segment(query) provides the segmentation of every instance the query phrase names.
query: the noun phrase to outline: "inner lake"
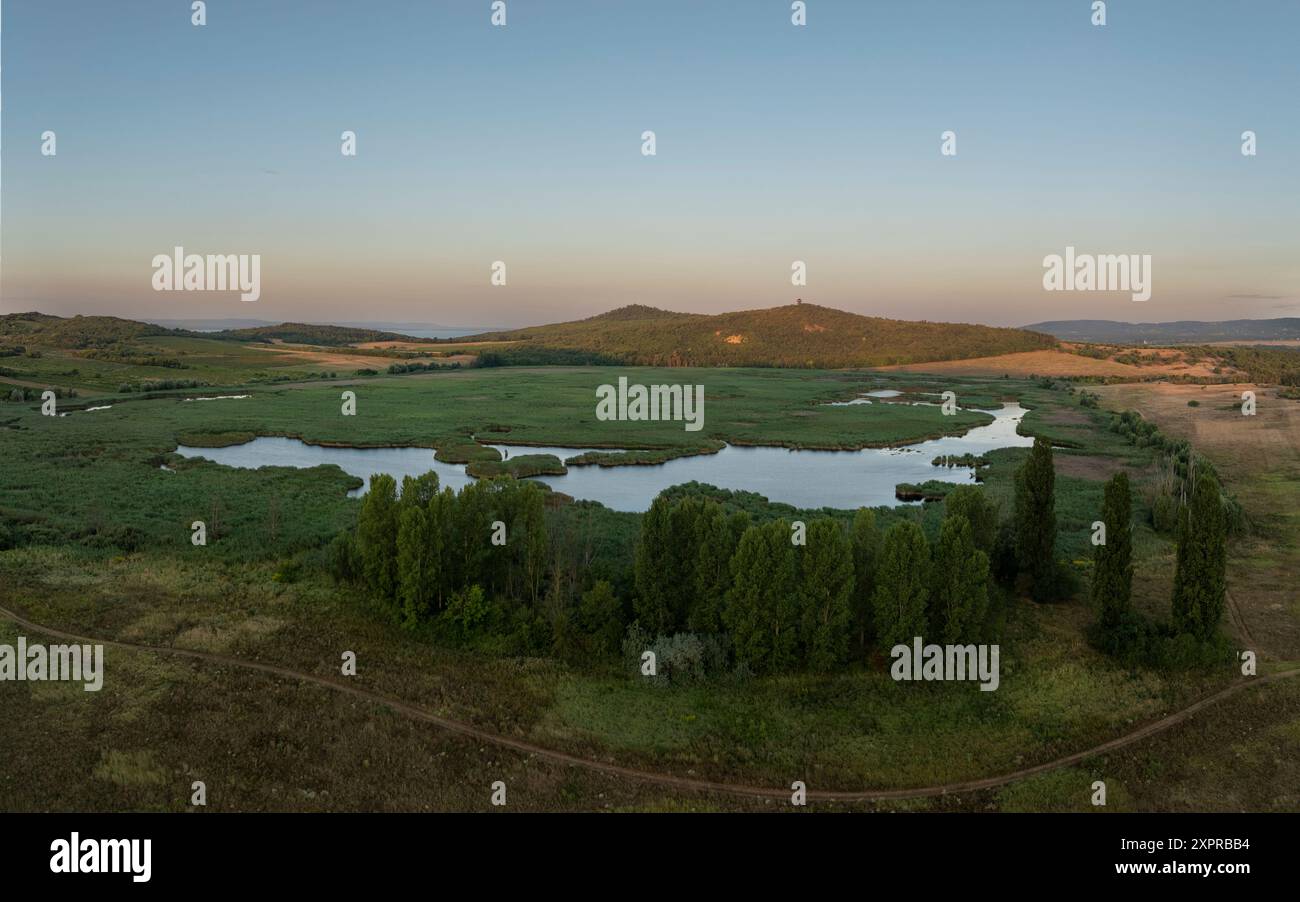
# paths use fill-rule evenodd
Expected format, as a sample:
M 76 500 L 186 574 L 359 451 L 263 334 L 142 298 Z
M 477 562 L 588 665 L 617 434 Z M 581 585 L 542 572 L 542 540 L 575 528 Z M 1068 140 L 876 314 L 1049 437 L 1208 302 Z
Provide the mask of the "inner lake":
M 801 508 L 851 508 L 901 504 L 895 497 L 895 484 L 937 480 L 962 484 L 975 481 L 974 468 L 933 466 L 932 459 L 942 455 L 979 455 L 999 448 L 1032 446 L 1033 439 L 1016 432 L 1026 410 L 1017 403 L 1005 403 L 1000 409 L 985 411 L 994 417 L 993 423 L 972 428 L 963 435 L 929 440 L 907 446 L 849 451 L 826 451 L 728 445 L 717 453 L 679 458 L 661 464 L 602 467 L 594 465 L 571 467 L 565 475 L 533 477 L 576 499 L 597 501 L 614 510 L 642 512 L 663 489 L 694 480 L 727 489 L 750 491 Z M 186 457 L 201 457 L 222 465 L 244 468 L 271 466 L 306 468 L 331 464 L 367 482 L 350 495 L 364 494 L 371 474 L 388 473 L 398 480 L 435 470 L 442 484 L 458 490 L 471 480 L 464 465 L 436 461 L 433 448 L 396 447 L 374 448 L 324 447 L 285 437 L 259 437 L 247 443 L 219 448 L 179 446 L 176 453 Z M 574 447 L 544 447 L 492 444 L 506 458 L 527 454 L 554 454 L 562 461 L 588 451 L 621 450 Z

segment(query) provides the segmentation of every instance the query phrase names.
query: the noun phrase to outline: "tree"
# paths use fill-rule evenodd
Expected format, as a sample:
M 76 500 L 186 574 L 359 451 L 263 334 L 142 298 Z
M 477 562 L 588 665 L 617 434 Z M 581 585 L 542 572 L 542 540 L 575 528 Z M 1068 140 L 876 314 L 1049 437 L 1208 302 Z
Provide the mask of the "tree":
M 790 540 L 790 525 L 782 519 L 750 528 L 742 536 L 732 563 L 733 585 L 728 594 L 723 621 L 731 633 L 737 659 L 757 672 L 777 672 L 793 664 L 796 659 L 798 644 L 798 591 L 795 549 Z
M 700 528 L 705 509 L 701 499 L 689 497 L 673 503 L 663 495 L 657 497 L 642 520 L 642 530 L 635 553 L 634 568 L 637 591 L 636 614 L 646 628 L 656 635 L 672 634 L 686 625 L 695 594 L 700 548 Z
M 427 507 L 431 499 L 439 493 L 439 478 L 436 471 L 429 471 L 422 475 L 413 477 L 408 475 L 403 478 L 401 496 L 400 500 L 402 504 L 407 504 L 423 508 Z
M 481 587 L 477 585 L 473 585 L 452 594 L 447 607 L 442 616 L 453 625 L 463 638 L 471 637 L 491 618 L 492 608 L 487 600 Z
M 859 651 L 865 652 L 872 625 L 872 602 L 882 540 L 881 533 L 877 526 L 874 511 L 861 507 L 856 513 L 851 528 L 851 547 L 854 569 L 855 586 L 852 599 L 853 627 Z
M 1029 573 L 1031 578 L 1031 594 L 1036 601 L 1047 601 L 1055 599 L 1058 589 L 1055 553 L 1056 523 L 1054 505 L 1054 468 L 1051 444 L 1046 438 L 1037 437 L 1025 463 L 1017 470 L 1015 491 L 1016 539 L 1017 554 L 1021 571 Z
M 939 635 L 945 644 L 964 644 L 978 640 L 988 606 L 989 559 L 987 554 L 976 546 L 971 525 L 964 515 L 949 513 L 942 524 L 938 541 L 933 550 L 933 561 L 929 624 L 931 632 Z
M 370 486 L 358 515 L 358 543 L 363 573 L 368 587 L 381 598 L 391 600 L 395 598 L 397 587 L 397 533 L 398 529 L 396 483 L 392 476 L 384 474 L 376 474 L 371 477 Z
M 624 628 L 622 606 L 610 583 L 600 579 L 581 598 L 577 614 L 578 628 L 589 639 L 591 647 L 599 654 L 614 654 L 619 650 Z
M 929 592 L 927 575 L 930 564 L 930 555 L 924 534 L 918 525 L 910 521 L 902 521 L 892 526 L 884 536 L 873 596 L 874 627 L 881 647 L 887 649 L 923 634 L 926 626 L 926 610 Z
M 403 617 L 403 626 L 409 629 L 414 628 L 428 613 L 435 591 L 433 578 L 436 571 L 431 559 L 436 550 L 430 539 L 428 520 L 425 508 L 414 504 L 404 504 L 400 506 L 399 528 L 397 542 L 398 599 Z
M 727 517 L 720 504 L 713 501 L 706 501 L 698 522 L 699 546 L 694 577 L 694 596 L 689 607 L 687 626 L 691 631 L 708 633 L 719 632 L 722 628 L 722 614 L 725 607 L 726 594 L 731 584 L 731 562 L 744 529 L 740 524 Z M 748 516 L 740 513 L 743 522 L 747 525 Z
M 1105 543 L 1094 547 L 1094 566 L 1091 587 L 1091 598 L 1102 632 L 1112 635 L 1131 616 L 1132 552 L 1131 506 L 1130 484 L 1127 474 L 1122 471 L 1113 476 L 1105 485 L 1101 517 L 1105 531 Z
M 829 671 L 843 662 L 847 654 L 853 615 L 851 600 L 854 592 L 854 566 L 851 546 L 838 522 L 829 518 L 821 518 L 809 525 L 800 563 L 800 579 L 802 587 L 801 637 L 806 665 L 812 670 Z
M 458 498 L 454 490 L 448 487 L 430 499 L 426 512 L 429 541 L 437 546 L 436 571 L 433 575 L 434 603 L 438 610 L 444 610 L 452 592 L 456 590 L 454 561 L 455 537 L 455 518 Z
M 1194 480 L 1190 505 L 1184 508 L 1180 522 L 1172 607 L 1173 624 L 1180 633 L 1189 633 L 1204 641 L 1213 637 L 1223 616 L 1226 588 L 1226 525 L 1219 483 L 1208 468 L 1198 467 L 1193 470 Z
M 997 537 L 998 525 L 997 508 L 988 498 L 983 489 L 975 485 L 962 485 L 948 493 L 944 500 L 945 516 L 963 516 L 970 524 L 975 547 L 982 551 L 991 558 Z
M 452 591 L 463 590 L 474 585 L 492 585 L 498 575 L 493 572 L 498 561 L 493 555 L 491 541 L 494 500 L 491 482 L 479 480 L 468 484 L 462 488 L 450 510 L 448 536 L 453 542 L 448 545 L 450 564 L 455 568 L 450 585 Z
M 490 584 L 494 590 L 536 605 L 539 599 L 548 556 L 549 542 L 546 527 L 544 492 L 536 483 L 508 476 L 491 480 L 494 511 L 490 518 L 507 524 L 506 545 L 491 547 L 496 582 Z
M 663 577 L 670 567 L 671 549 L 670 517 L 671 501 L 661 494 L 653 501 L 649 510 L 642 516 L 641 529 L 635 550 L 634 573 L 637 594 L 634 606 L 635 613 L 642 626 L 653 636 L 672 632 L 673 618 L 672 588 Z
M 354 582 L 363 577 L 363 571 L 354 534 L 346 530 L 336 535 L 329 546 L 329 566 L 332 577 L 336 583 Z M 5 542 L 5 527 L 0 523 L 0 550 L 8 547 Z

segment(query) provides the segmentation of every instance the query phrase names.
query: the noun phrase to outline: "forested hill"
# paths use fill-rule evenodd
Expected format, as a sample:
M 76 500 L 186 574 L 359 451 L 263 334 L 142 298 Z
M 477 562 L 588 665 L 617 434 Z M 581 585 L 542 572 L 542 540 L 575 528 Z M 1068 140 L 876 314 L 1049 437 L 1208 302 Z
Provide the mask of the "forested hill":
M 239 341 L 280 341 L 321 346 L 340 346 L 373 341 L 433 342 L 392 332 L 330 325 L 287 323 L 213 332 L 195 332 L 110 316 L 84 316 L 62 317 L 34 312 L 0 315 L 0 338 L 11 344 L 29 344 L 70 350 L 108 348 L 154 336 L 178 336 Z
M 77 316 L 66 318 L 34 312 L 0 315 L 0 337 L 8 343 L 42 345 L 50 347 L 73 349 L 102 348 L 151 336 L 175 334 L 174 330 L 151 324 L 109 316 Z
M 367 342 L 384 341 L 422 342 L 431 340 L 411 337 L 399 333 L 352 327 L 298 323 L 285 323 L 277 325 L 271 325 L 206 333 L 204 337 L 245 341 L 271 341 L 276 340 L 291 343 L 325 346 L 341 346 Z
M 1183 321 L 1156 323 L 1133 323 L 1099 320 L 1080 320 L 1043 322 L 1023 327 L 1050 334 L 1062 340 L 1090 342 L 1134 344 L 1141 342 L 1164 344 L 1197 344 L 1205 342 L 1291 340 L 1300 339 L 1300 317 L 1246 320 L 1232 320 L 1215 322 Z
M 980 357 L 1055 347 L 1056 340 L 1048 335 L 1018 329 L 962 324 L 903 321 L 859 315 L 811 304 L 802 304 L 713 315 L 678 313 L 637 305 L 578 321 L 470 336 L 465 340 L 506 340 L 520 342 L 504 354 L 528 357 L 544 352 L 562 352 L 642 365 L 818 367 L 830 368 L 887 365 Z

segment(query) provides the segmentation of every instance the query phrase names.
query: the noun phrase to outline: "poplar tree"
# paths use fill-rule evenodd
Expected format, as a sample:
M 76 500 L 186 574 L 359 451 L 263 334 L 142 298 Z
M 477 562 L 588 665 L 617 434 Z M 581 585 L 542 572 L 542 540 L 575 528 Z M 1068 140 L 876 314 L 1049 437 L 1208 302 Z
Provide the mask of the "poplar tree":
M 851 546 L 839 523 L 828 517 L 809 523 L 805 546 L 801 549 L 799 573 L 802 589 L 801 636 L 805 663 L 812 671 L 830 671 L 843 662 L 847 655 L 853 616 L 851 601 L 854 588 L 854 566 Z
M 997 536 L 998 525 L 996 508 L 988 498 L 984 490 L 977 485 L 962 485 L 948 493 L 944 500 L 945 516 L 961 516 L 966 518 L 970 524 L 975 547 L 984 552 L 991 557 Z
M 488 584 L 492 560 L 492 514 L 493 500 L 490 496 L 493 491 L 489 482 L 475 481 L 462 488 L 450 513 L 449 537 L 454 540 L 454 545 L 449 546 L 451 562 L 455 565 L 456 571 L 451 588 L 453 592 L 465 590 L 472 586 Z
M 696 595 L 696 580 L 700 555 L 702 521 L 706 511 L 704 500 L 689 496 L 674 503 L 669 516 L 669 542 L 665 571 L 660 575 L 665 585 L 665 596 L 671 613 L 670 625 L 672 632 L 686 628 L 692 607 L 698 602 Z
M 371 477 L 369 490 L 365 496 L 358 517 L 358 543 L 363 571 L 367 585 L 380 597 L 389 600 L 395 599 L 397 587 L 397 533 L 398 529 L 396 481 L 390 475 L 376 474 Z
M 1184 507 L 1180 520 L 1172 609 L 1173 624 L 1179 632 L 1192 634 L 1203 641 L 1214 637 L 1223 615 L 1226 587 L 1226 525 L 1219 484 L 1212 472 L 1205 468 L 1195 470 L 1195 480 L 1190 505 Z
M 549 543 L 546 525 L 544 492 L 538 485 L 525 481 L 522 485 L 522 510 L 518 518 L 523 534 L 523 581 L 528 599 L 535 606 L 541 595 L 542 582 L 545 575 Z
M 881 547 L 882 537 L 877 525 L 874 511 L 868 508 L 859 508 L 856 513 L 852 525 L 850 538 L 854 569 L 855 585 L 852 597 L 853 629 L 859 651 L 865 651 L 872 626 L 872 602 Z
M 635 550 L 634 573 L 636 592 L 634 611 L 643 628 L 652 636 L 671 633 L 673 626 L 671 587 L 667 585 L 663 575 L 670 569 L 671 546 L 670 500 L 661 494 L 653 501 L 649 510 L 642 516 L 640 533 Z
M 634 560 L 634 574 L 637 593 L 634 610 L 643 627 L 655 635 L 669 635 L 686 626 L 697 600 L 696 594 L 700 567 L 702 529 L 706 524 L 707 509 L 699 498 L 687 497 L 673 503 L 662 495 L 657 497 L 643 518 Z
M 694 596 L 687 618 L 687 626 L 691 631 L 708 633 L 719 632 L 722 628 L 722 616 L 727 592 L 731 584 L 731 560 L 749 519 L 742 513 L 739 521 L 727 517 L 722 507 L 717 502 L 707 501 L 698 521 L 698 538 L 699 546 L 694 577 Z
M 1025 463 L 1017 470 L 1015 489 L 1016 541 L 1020 570 L 1031 575 L 1031 595 L 1038 601 L 1054 600 L 1057 592 L 1057 564 L 1055 558 L 1056 522 L 1054 504 L 1054 469 L 1051 445 L 1047 438 L 1037 437 Z
M 798 591 L 795 549 L 790 539 L 790 524 L 782 519 L 759 526 L 750 527 L 743 535 L 732 563 L 733 582 L 724 612 L 724 622 L 731 634 L 737 659 L 757 672 L 775 672 L 794 664 L 798 648 Z
M 403 617 L 402 624 L 406 629 L 412 629 L 427 616 L 434 591 L 432 578 L 433 570 L 430 559 L 433 551 L 429 539 L 428 519 L 425 508 L 410 504 L 400 506 L 399 527 L 397 540 L 398 599 Z
M 455 547 L 455 516 L 458 499 L 454 490 L 448 486 L 431 499 L 426 510 L 429 530 L 428 534 L 430 543 L 436 543 L 438 551 L 436 570 L 433 577 L 435 606 L 439 611 L 444 610 L 452 594 L 458 587 L 454 582 L 456 574 Z
M 1102 632 L 1112 635 L 1131 616 L 1132 554 L 1131 504 L 1130 484 L 1127 474 L 1121 470 L 1105 484 L 1101 518 L 1105 531 L 1105 543 L 1094 547 L 1094 564 L 1091 588 L 1091 598 Z
M 883 540 L 873 596 L 874 627 L 880 647 L 887 650 L 900 643 L 908 643 L 916 636 L 923 636 L 926 625 L 926 611 L 929 594 L 928 577 L 931 559 L 924 534 L 918 525 L 910 521 L 903 521 L 888 529 Z
M 938 635 L 944 644 L 961 644 L 977 641 L 987 612 L 988 598 L 989 558 L 985 552 L 976 547 L 970 522 L 962 515 L 949 514 L 943 522 L 938 540 L 933 552 L 932 582 L 929 609 L 929 626 L 931 633 Z

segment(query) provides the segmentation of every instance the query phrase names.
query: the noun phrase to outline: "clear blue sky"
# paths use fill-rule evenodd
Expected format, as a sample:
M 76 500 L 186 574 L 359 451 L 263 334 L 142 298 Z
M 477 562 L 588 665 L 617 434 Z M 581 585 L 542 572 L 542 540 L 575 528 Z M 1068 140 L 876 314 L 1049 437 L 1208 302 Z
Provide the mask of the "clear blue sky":
M 3 0 L 3 292 L 0 309 L 144 316 L 515 324 L 575 318 L 634 302 L 698 312 L 771 306 L 797 297 L 865 314 L 1008 324 L 1067 318 L 1158 320 L 1300 315 L 1300 1 L 1111 0 L 1105 28 L 1090 24 L 1090 0 L 808 0 L 808 26 L 792 27 L 788 0 L 507 0 L 508 26 L 490 26 L 490 0 L 209 0 L 207 26 L 192 27 L 188 0 Z M 230 294 L 152 292 L 150 260 L 178 244 L 195 253 L 260 253 L 263 297 L 251 305 Z M 1045 293 L 1041 259 L 1070 245 L 1083 252 L 1152 254 L 1155 294 L 1142 305 L 1122 293 Z M 808 287 L 790 286 L 791 261 L 807 261 Z M 1258 157 L 1240 155 L 1241 132 L 1258 133 Z M 957 157 L 940 156 L 941 132 L 957 132 Z M 489 285 L 492 261 L 506 261 L 508 286 Z M 641 156 L 641 131 L 656 131 L 658 156 Z M 338 152 L 345 128 L 358 134 L 356 158 Z M 40 134 L 57 132 L 57 157 L 40 155 Z

